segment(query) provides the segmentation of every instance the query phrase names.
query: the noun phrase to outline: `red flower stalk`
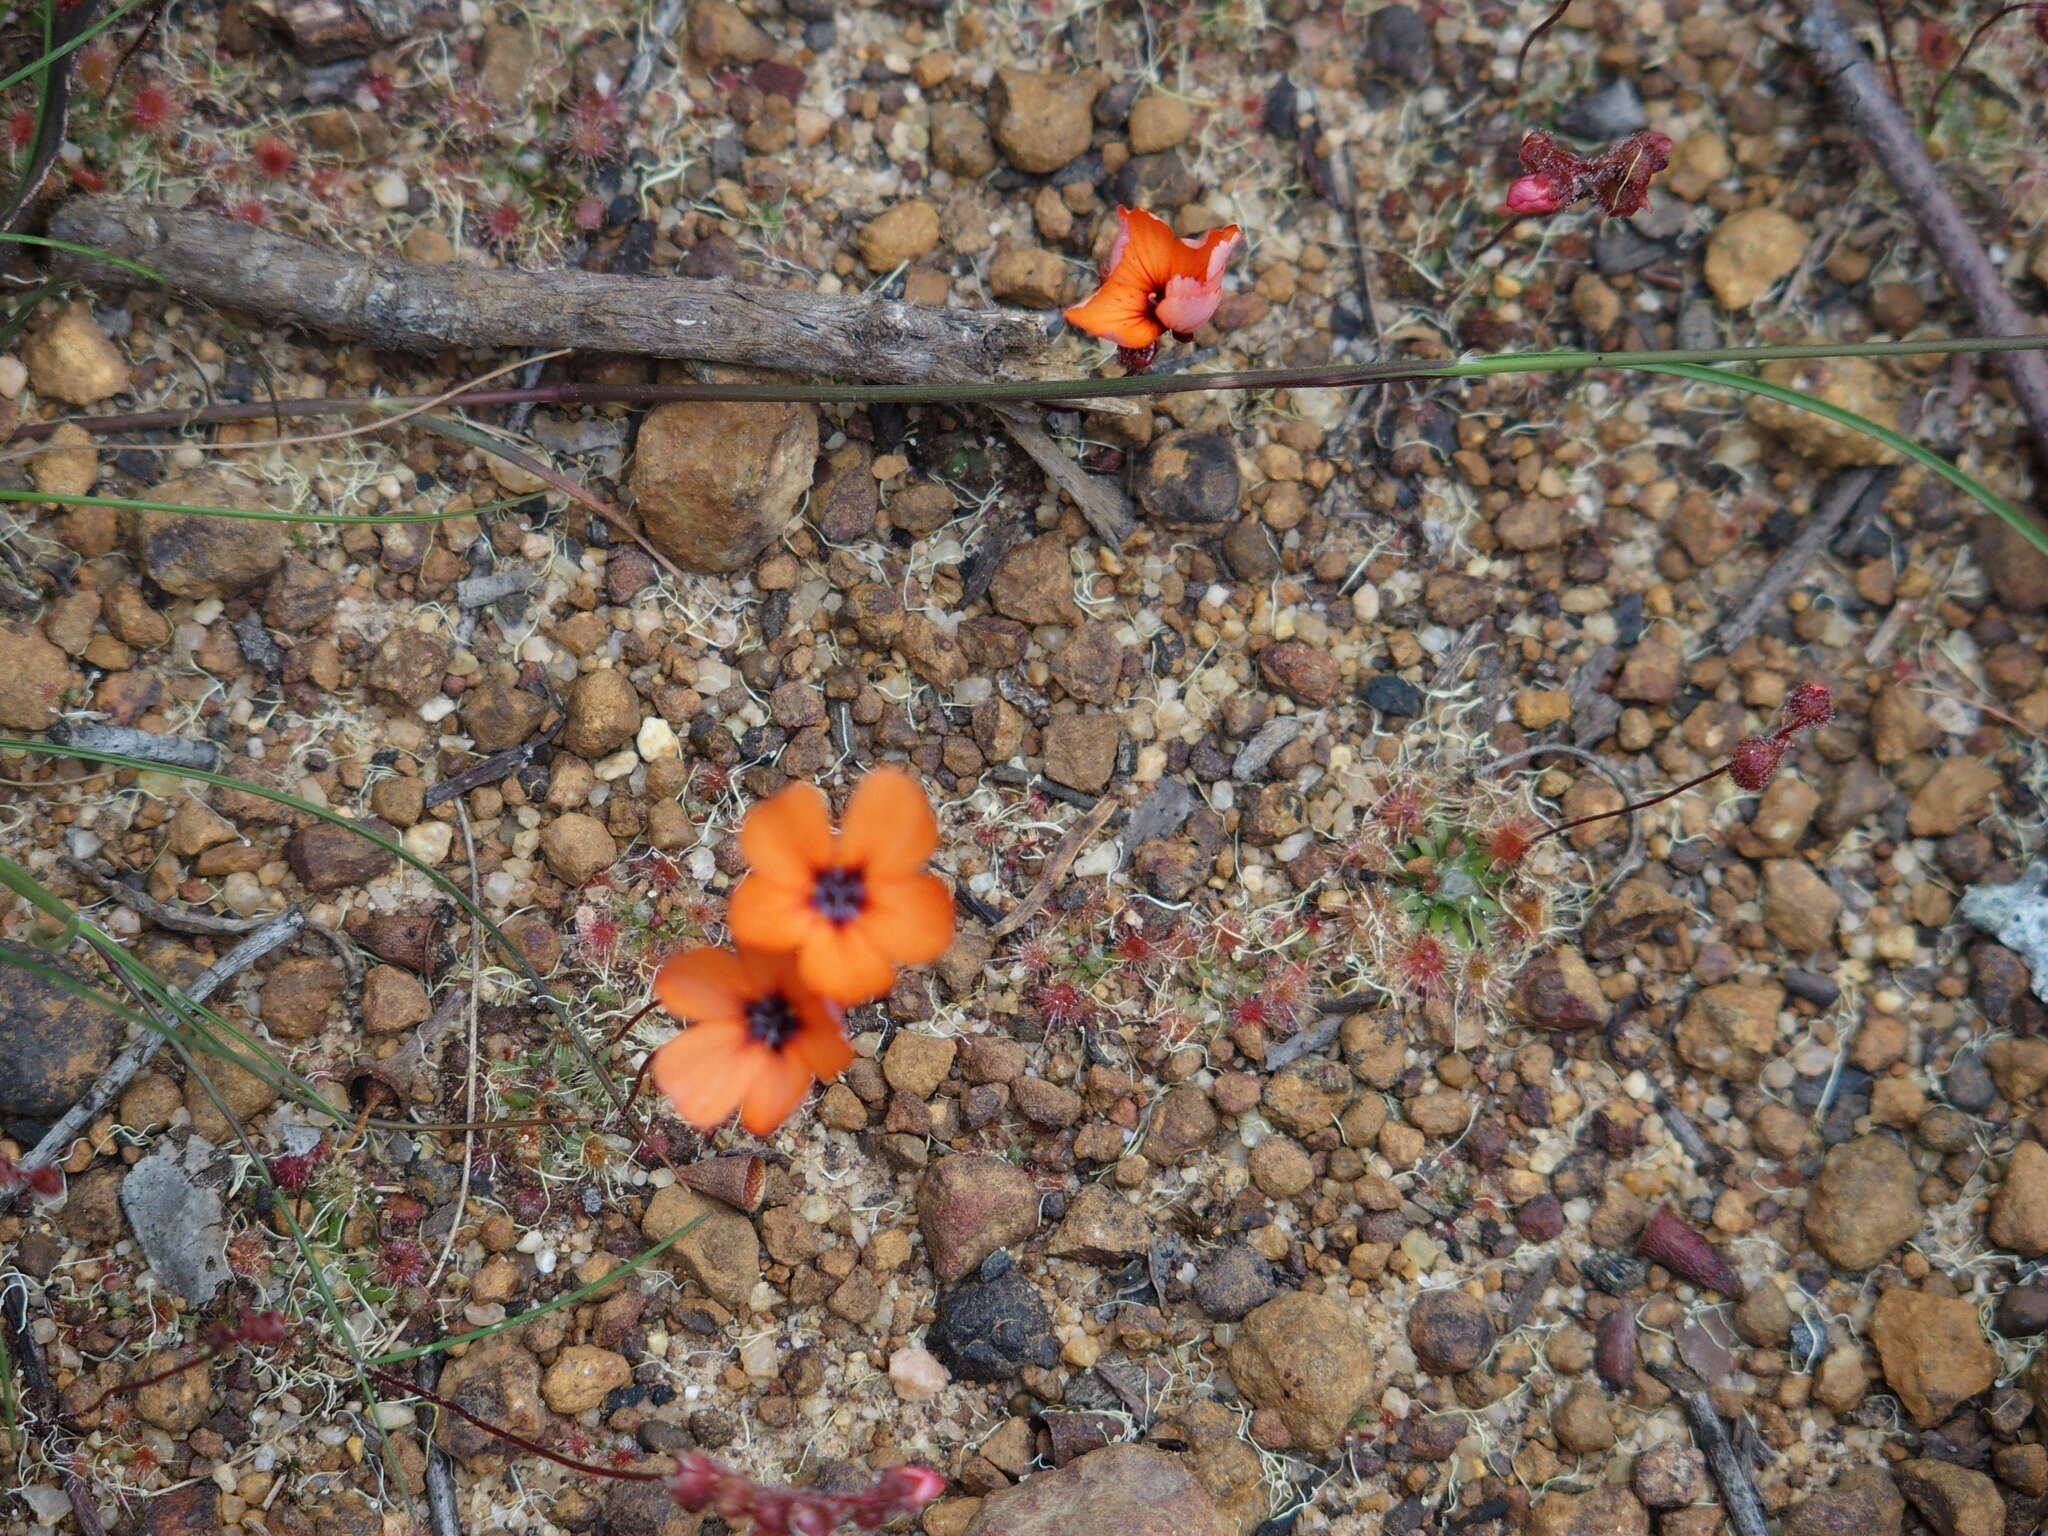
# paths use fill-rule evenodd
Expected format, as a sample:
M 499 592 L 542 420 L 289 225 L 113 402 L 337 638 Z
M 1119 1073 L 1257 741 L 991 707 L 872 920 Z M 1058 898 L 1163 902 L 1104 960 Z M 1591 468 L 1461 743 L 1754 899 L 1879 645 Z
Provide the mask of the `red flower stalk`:
M 937 1473 L 921 1466 L 905 1465 L 886 1469 L 871 1488 L 850 1495 L 767 1488 L 696 1452 L 684 1451 L 666 1480 L 670 1493 L 684 1510 L 695 1513 L 711 1510 L 727 1521 L 749 1519 L 755 1536 L 827 1536 L 847 1523 L 870 1532 L 898 1517 L 914 1514 L 942 1494 L 946 1481 Z
M 201 1366 L 240 1343 L 267 1346 L 282 1342 L 288 1336 L 288 1323 L 284 1313 L 277 1311 L 256 1312 L 243 1303 L 234 1321 L 217 1320 L 204 1326 L 199 1333 L 200 1350 L 188 1358 L 143 1379 L 110 1387 L 82 1411 L 89 1415 L 115 1396 L 134 1393 Z
M 1518 157 L 1527 173 L 1509 186 L 1505 211 L 1517 217 L 1551 214 L 1593 197 L 1611 217 L 1629 217 L 1646 206 L 1650 179 L 1668 165 L 1673 144 L 1667 136 L 1645 128 L 1588 160 L 1557 144 L 1547 133 L 1533 129 L 1523 140 Z
M 1998 24 L 2016 14 L 2031 13 L 2033 31 L 2044 46 L 2048 46 L 2048 0 L 2022 0 L 2022 3 L 2007 4 L 1994 11 L 1978 24 L 1960 50 L 1929 99 L 1924 125 L 1931 129 L 1936 119 L 1945 93 L 1980 42 Z M 1938 67 L 1937 58 L 1929 57 L 1927 28 L 1933 23 L 1923 23 L 1920 44 L 1923 59 L 1932 67 Z M 1947 47 L 1954 48 L 1950 37 Z
M 1649 808 L 1726 774 L 1743 790 L 1757 793 L 1768 785 L 1798 732 L 1826 724 L 1835 716 L 1832 695 L 1825 683 L 1805 683 L 1792 690 L 1782 706 L 1779 725 L 1769 734 L 1748 737 L 1738 742 L 1727 762 L 1656 795 L 1628 803 L 1615 810 L 1594 813 L 1551 826 L 1529 839 L 1522 852 L 1545 840 L 1578 827 Z
M 1638 1237 L 1635 1251 L 1681 1278 L 1735 1299 L 1744 1296 L 1744 1287 L 1727 1261 L 1708 1240 L 1681 1221 L 1668 1207 L 1660 1206 Z

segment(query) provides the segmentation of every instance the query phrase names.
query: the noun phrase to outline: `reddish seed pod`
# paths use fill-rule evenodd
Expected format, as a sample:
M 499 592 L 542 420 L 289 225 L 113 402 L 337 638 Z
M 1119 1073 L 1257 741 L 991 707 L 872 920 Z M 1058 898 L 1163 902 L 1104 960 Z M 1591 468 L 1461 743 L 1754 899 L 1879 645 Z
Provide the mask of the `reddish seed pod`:
M 1636 1369 L 1637 1329 L 1635 1307 L 1624 1304 L 1603 1318 L 1596 1331 L 1594 1360 L 1597 1373 L 1609 1388 L 1618 1393 L 1628 1393 L 1634 1386 Z
M 1665 1206 L 1660 1206 L 1637 1239 L 1636 1252 L 1685 1280 L 1735 1299 L 1744 1296 L 1744 1287 L 1723 1256 L 1707 1239 L 1684 1223 Z
M 1824 725 L 1833 719 L 1835 710 L 1831 692 L 1825 684 L 1815 682 L 1798 685 L 1785 699 L 1783 708 L 1784 720 L 1783 730 L 1796 731 Z
M 1764 789 L 1774 776 L 1789 746 L 1789 738 L 1774 736 L 1751 736 L 1740 741 L 1732 753 L 1728 768 L 1729 777 L 1742 789 L 1754 792 Z

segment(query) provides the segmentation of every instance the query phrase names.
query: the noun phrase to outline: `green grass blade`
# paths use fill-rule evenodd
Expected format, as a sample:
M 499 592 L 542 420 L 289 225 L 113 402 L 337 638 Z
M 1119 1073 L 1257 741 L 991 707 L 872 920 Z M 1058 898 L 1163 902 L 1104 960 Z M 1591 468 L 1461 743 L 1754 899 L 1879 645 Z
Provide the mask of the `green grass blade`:
M 446 876 L 392 839 L 323 805 L 272 788 L 208 770 L 144 761 L 122 754 L 20 738 L 0 737 L 0 752 L 13 751 L 99 762 L 140 772 L 162 774 L 244 791 L 352 832 L 384 850 L 421 874 L 482 926 L 504 953 L 523 973 L 537 998 L 557 1015 L 569 1039 L 613 1101 L 623 1110 L 625 1101 L 613 1077 L 591 1049 L 565 1004 L 548 989 L 523 953 L 470 895 Z
M 166 503 L 122 498 L 42 492 L 28 488 L 0 487 L 0 503 L 12 502 L 105 507 L 116 509 L 214 517 L 228 519 L 307 524 L 367 525 L 434 523 L 509 510 L 532 500 L 532 496 L 504 498 L 458 512 L 449 511 L 381 514 L 341 514 L 294 512 L 267 508 L 247 509 Z M 262 447 L 260 439 L 249 446 Z
M 572 1305 L 648 1263 L 672 1246 L 708 1218 L 701 1214 L 604 1276 L 584 1284 L 520 1315 L 462 1334 L 443 1338 L 421 1346 L 369 1357 L 364 1363 L 370 1366 L 384 1366 L 412 1359 L 457 1345 L 474 1342 L 522 1325 L 559 1308 Z
M 1676 362 L 1632 365 L 1640 371 L 1659 373 L 1763 396 L 1821 416 L 1884 443 L 1960 489 L 2003 520 L 2044 555 L 2048 555 L 2048 533 L 2033 518 L 1945 458 L 1894 430 L 1799 389 L 1717 368 Z
M 63 45 L 50 49 L 36 60 L 0 79 L 0 93 L 27 78 L 38 75 L 54 63 L 85 45 L 122 16 L 143 4 L 145 0 L 124 0 L 121 4 L 100 20 Z
M 0 241 L 60 250 L 125 270 L 168 287 L 168 280 L 154 270 L 141 263 L 104 252 L 96 248 L 51 237 L 0 231 Z
M 7 347 L 26 326 L 47 297 L 63 285 L 60 279 L 47 279 L 21 295 L 4 322 L 0 322 L 0 348 Z

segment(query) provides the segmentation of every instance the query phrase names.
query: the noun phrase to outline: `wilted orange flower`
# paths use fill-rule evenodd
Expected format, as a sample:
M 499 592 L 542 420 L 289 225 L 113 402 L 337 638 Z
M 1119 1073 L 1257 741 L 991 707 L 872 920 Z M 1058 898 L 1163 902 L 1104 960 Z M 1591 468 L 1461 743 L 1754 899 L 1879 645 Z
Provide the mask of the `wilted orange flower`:
M 1085 301 L 1064 311 L 1068 322 L 1149 361 L 1149 351 L 1168 330 L 1184 341 L 1214 314 L 1222 295 L 1221 273 L 1242 238 L 1236 224 L 1213 230 L 1196 240 L 1180 240 L 1166 223 L 1145 210 L 1118 207 L 1121 228 L 1097 290 Z
M 657 969 L 653 984 L 656 997 L 669 1013 L 692 1024 L 655 1051 L 649 1069 L 653 1081 L 685 1121 L 708 1133 L 737 1110 L 747 1131 L 765 1136 L 782 1124 L 800 1103 L 814 1080 L 833 1080 L 854 1056 L 843 1032 L 838 1006 L 802 984 L 792 954 L 698 947 L 673 955 Z
M 803 983 L 823 996 L 852 1004 L 887 992 L 897 965 L 928 963 L 943 954 L 953 938 L 953 903 L 946 885 L 921 868 L 937 845 L 938 828 L 928 799 L 918 782 L 901 769 L 879 768 L 865 776 L 847 806 L 843 829 L 834 835 L 824 794 L 810 784 L 792 783 L 748 812 L 739 841 L 752 870 L 733 893 L 727 919 L 736 942 L 746 947 L 793 951 Z

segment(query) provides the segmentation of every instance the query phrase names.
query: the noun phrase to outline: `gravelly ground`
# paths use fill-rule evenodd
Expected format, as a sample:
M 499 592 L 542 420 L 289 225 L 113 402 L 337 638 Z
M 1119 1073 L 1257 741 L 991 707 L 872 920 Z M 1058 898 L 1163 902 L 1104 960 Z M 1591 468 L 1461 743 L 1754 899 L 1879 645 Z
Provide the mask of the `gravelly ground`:
M 843 792 L 867 763 L 907 760 L 931 788 L 963 914 L 954 950 L 855 1016 L 856 1063 L 766 1142 L 625 1120 L 517 970 L 418 872 L 255 795 L 13 752 L 0 787 L 6 853 L 174 979 L 228 947 L 104 900 L 69 861 L 99 859 L 171 909 L 254 919 L 291 907 L 346 937 L 280 950 L 215 999 L 341 1111 L 337 1127 L 231 1065 L 211 1072 L 246 1146 L 198 1082 L 159 1062 L 90 1127 L 59 1205 L 25 1198 L 0 1217 L 10 1283 L 65 1427 L 22 1435 L 5 1529 L 76 1528 L 59 1478 L 74 1470 L 112 1530 L 404 1531 L 428 1523 L 426 1433 L 452 1454 L 461 1531 L 697 1531 L 643 1486 L 573 1474 L 391 1393 L 370 1413 L 306 1264 L 250 1164 L 319 1149 L 290 1207 L 363 1354 L 489 1326 L 607 1274 L 698 1213 L 707 1219 L 647 1269 L 448 1357 L 439 1392 L 572 1458 L 643 1470 L 695 1445 L 771 1481 L 842 1487 L 912 1457 L 955 1480 L 926 1531 L 1711 1533 L 1724 1515 L 1662 1367 L 1702 1377 L 1769 1514 L 1791 1532 L 2025 1533 L 2048 1507 L 2046 1029 L 2025 960 L 1959 920 L 1961 895 L 2018 879 L 2040 830 L 2048 563 L 1944 483 L 1822 423 L 1674 380 L 1603 373 L 1391 388 L 1168 396 L 1134 413 L 1052 411 L 1047 426 L 1087 468 L 1135 487 L 1138 531 L 1117 550 L 974 408 L 714 406 L 473 413 L 636 516 L 680 577 L 517 466 L 424 431 L 280 445 L 272 425 L 95 440 L 4 465 L 7 484 L 189 504 L 453 514 L 441 523 L 317 528 L 21 505 L 8 514 L 1 723 L 18 736 L 93 718 L 217 743 L 229 773 L 383 825 L 499 920 L 595 1044 L 639 1010 L 654 959 L 720 932 L 744 808 L 794 776 Z M 1084 296 L 1125 200 L 1195 233 L 1236 221 L 1247 243 L 1190 366 L 1256 366 L 1505 349 L 1931 336 L 1966 331 L 1907 215 L 1822 105 L 1775 9 L 1577 4 L 1509 89 L 1530 12 L 1339 5 L 859 7 L 696 0 L 631 113 L 610 104 L 636 57 L 636 23 L 588 9 L 422 11 L 407 38 L 359 62 L 309 69 L 253 6 L 174 11 L 108 89 L 115 50 L 87 54 L 75 178 L 417 260 L 557 264 L 1050 310 Z M 508 359 L 402 357 L 111 289 L 37 321 L 0 362 L 15 417 L 308 394 L 439 391 Z M 1941 103 L 1935 146 L 2026 305 L 2048 280 L 2041 54 L 2023 22 L 1993 37 Z M 1927 441 L 2014 501 L 2041 504 L 1996 373 L 1963 360 L 1817 364 L 1778 375 Z M 1565 213 L 1480 255 L 1526 126 L 1603 144 L 1647 124 L 1677 142 L 1649 210 L 1624 226 Z M 230 1289 L 190 1306 L 148 1264 L 123 1206 L 136 1164 L 218 1144 Z M 21 1149 L 99 1073 L 119 1036 L 26 974 L 0 1003 L 8 1129 Z M 1713 767 L 1815 680 L 1840 706 L 1757 795 L 1726 780 L 1493 863 L 1501 832 L 1602 809 Z M 1885 477 L 1744 638 L 1721 627 L 1817 506 L 1864 464 Z M 231 1298 L 292 1313 L 294 1337 L 96 1404 L 171 1360 Z M 1725 1255 L 1740 1298 L 1635 1253 L 1660 1207 Z M 746 1214 L 677 1185 L 674 1167 L 737 1151 L 768 1160 L 760 1208 Z M 1904 94 L 1929 99 L 1940 56 L 1933 9 L 1900 22 Z M 679 381 L 680 365 L 580 357 L 549 377 Z M 538 738 L 525 767 L 429 806 L 435 784 Z M 644 1020 L 603 1059 L 621 1081 L 670 1027 Z M 14 944 L 53 934 L 19 901 L 0 920 Z M 1095 367 L 1103 349 L 1068 334 L 1060 366 Z M 406 1133 L 361 1116 L 494 1128 Z

